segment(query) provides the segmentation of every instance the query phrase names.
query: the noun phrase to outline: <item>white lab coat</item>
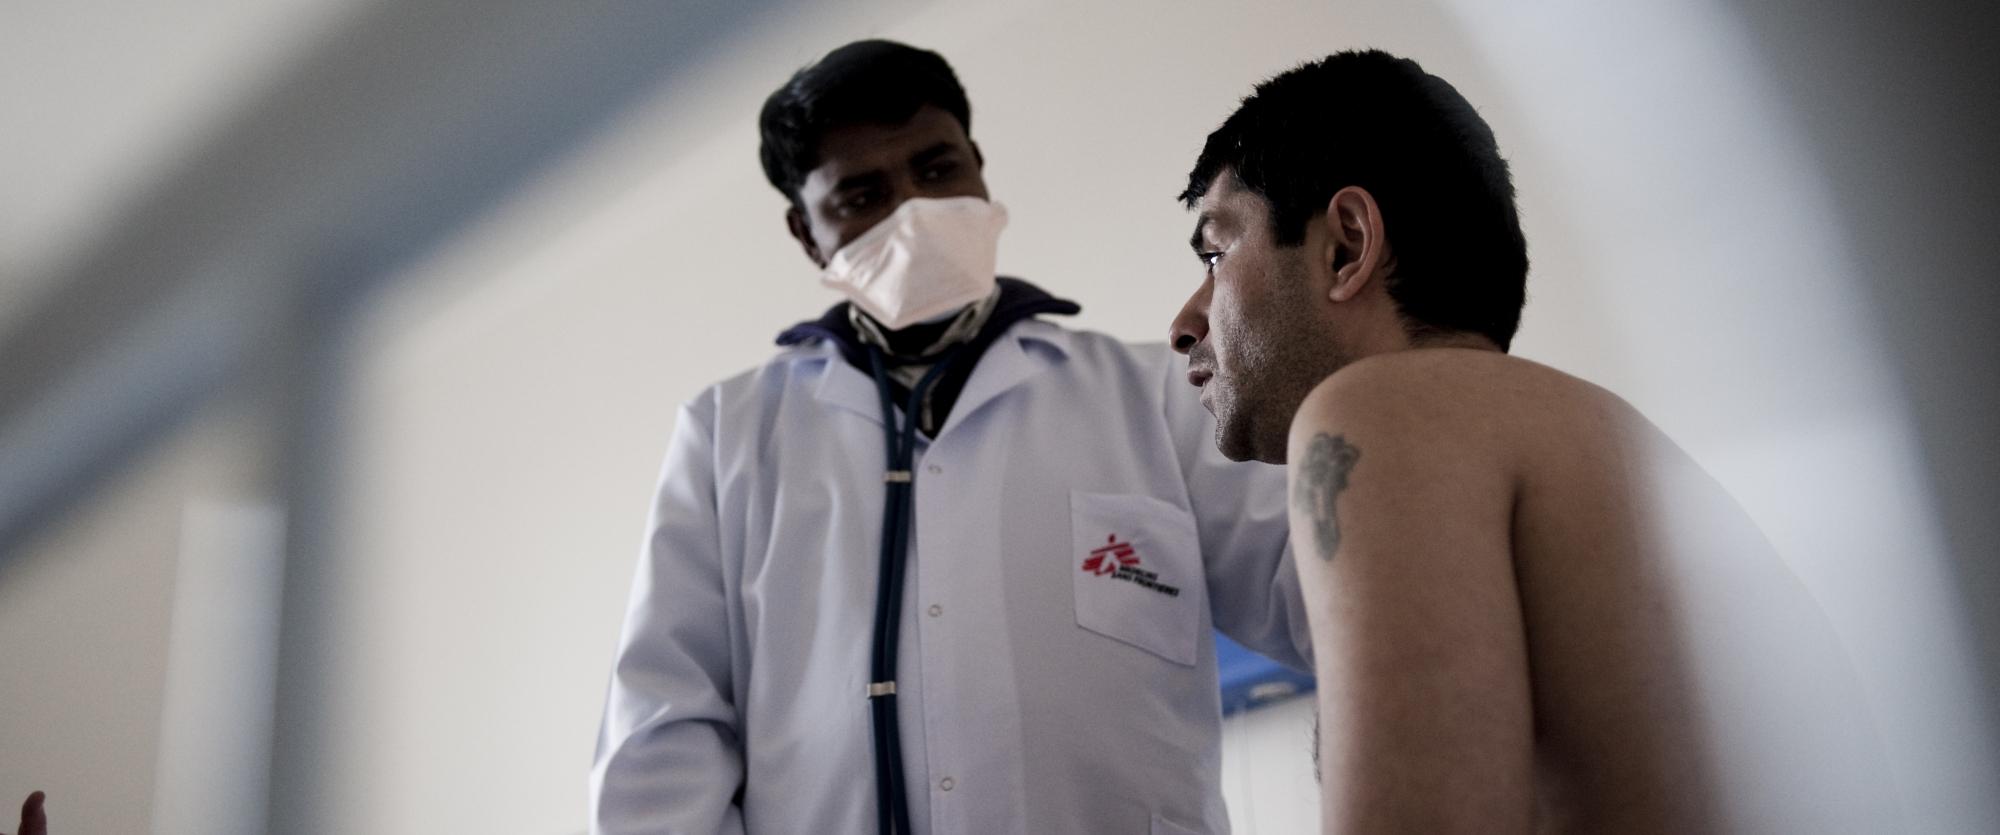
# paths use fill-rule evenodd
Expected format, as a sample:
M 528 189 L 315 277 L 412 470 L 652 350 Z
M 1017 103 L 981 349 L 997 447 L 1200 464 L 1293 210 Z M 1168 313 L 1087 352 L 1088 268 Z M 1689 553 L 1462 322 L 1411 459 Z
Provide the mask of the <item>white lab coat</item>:
M 1219 703 L 1211 628 L 1291 665 L 1308 669 L 1306 623 L 1288 550 L 1282 469 L 1227 461 L 1214 450 L 1213 423 L 1165 346 L 1137 347 L 1037 320 L 1016 322 L 983 355 L 935 440 L 920 444 L 897 685 L 909 805 L 919 835 L 1227 833 L 1219 782 Z M 866 689 L 883 512 L 883 435 L 876 387 L 826 342 L 789 348 L 761 367 L 708 389 L 682 409 L 661 478 L 615 664 L 590 786 L 592 833 L 870 833 L 877 827 Z

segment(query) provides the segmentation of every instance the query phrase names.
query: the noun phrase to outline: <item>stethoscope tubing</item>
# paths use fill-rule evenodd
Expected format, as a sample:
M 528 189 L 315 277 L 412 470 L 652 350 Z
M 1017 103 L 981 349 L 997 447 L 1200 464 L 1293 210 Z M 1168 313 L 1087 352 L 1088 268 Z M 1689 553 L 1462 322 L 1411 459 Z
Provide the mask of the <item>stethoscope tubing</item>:
M 938 360 L 911 389 L 902 421 L 898 420 L 881 350 L 870 345 L 869 358 L 882 409 L 886 451 L 884 522 L 871 655 L 869 700 L 875 764 L 879 835 L 907 835 L 911 830 L 900 742 L 898 713 L 894 685 L 900 637 L 900 625 L 909 531 L 913 514 L 914 456 L 920 413 L 925 396 L 959 352 L 955 350 Z M 886 692 L 877 692 L 878 686 L 887 684 Z

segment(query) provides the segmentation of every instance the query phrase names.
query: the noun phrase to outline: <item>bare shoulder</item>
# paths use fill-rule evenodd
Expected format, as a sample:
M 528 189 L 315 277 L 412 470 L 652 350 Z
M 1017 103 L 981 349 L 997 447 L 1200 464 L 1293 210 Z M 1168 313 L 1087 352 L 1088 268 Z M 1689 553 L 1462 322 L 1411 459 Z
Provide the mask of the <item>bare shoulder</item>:
M 1374 356 L 1352 363 L 1324 380 L 1306 397 L 1293 421 L 1293 439 L 1310 438 L 1320 432 L 1357 431 L 1452 449 L 1461 454 L 1489 447 L 1495 452 L 1526 451 L 1542 441 L 1574 443 L 1594 438 L 1607 440 L 1646 431 L 1649 426 L 1627 402 L 1601 387 L 1536 362 L 1491 351 L 1460 349 L 1418 349 Z

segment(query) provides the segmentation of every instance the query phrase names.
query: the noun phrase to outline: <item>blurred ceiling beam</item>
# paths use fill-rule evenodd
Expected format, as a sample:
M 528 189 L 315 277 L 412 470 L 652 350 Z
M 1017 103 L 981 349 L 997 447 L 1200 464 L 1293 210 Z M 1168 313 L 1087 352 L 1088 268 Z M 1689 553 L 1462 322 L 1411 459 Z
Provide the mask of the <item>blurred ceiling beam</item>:
M 365 290 L 463 224 L 671 75 L 694 67 L 730 33 L 787 4 L 781 2 L 403 0 L 374 4 L 213 130 L 209 142 L 108 223 L 94 245 L 50 281 L 55 290 L 0 341 L 0 567 L 16 546 L 158 434 L 168 430 L 285 335 L 335 320 Z

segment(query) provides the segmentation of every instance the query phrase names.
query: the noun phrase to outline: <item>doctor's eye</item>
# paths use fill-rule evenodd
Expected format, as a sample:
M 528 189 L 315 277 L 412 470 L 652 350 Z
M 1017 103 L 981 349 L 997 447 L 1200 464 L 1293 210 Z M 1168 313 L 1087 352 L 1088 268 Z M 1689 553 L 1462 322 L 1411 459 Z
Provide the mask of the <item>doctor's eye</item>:
M 865 210 L 874 203 L 877 196 L 875 189 L 866 189 L 847 193 L 840 197 L 835 206 L 840 213 L 850 215 Z
M 941 181 L 949 178 L 956 173 L 958 166 L 956 162 L 946 161 L 927 166 L 918 173 L 921 180 L 928 182 Z
M 1205 251 L 1197 253 L 1198 257 L 1202 262 L 1207 270 L 1212 273 L 1223 254 L 1221 251 Z

